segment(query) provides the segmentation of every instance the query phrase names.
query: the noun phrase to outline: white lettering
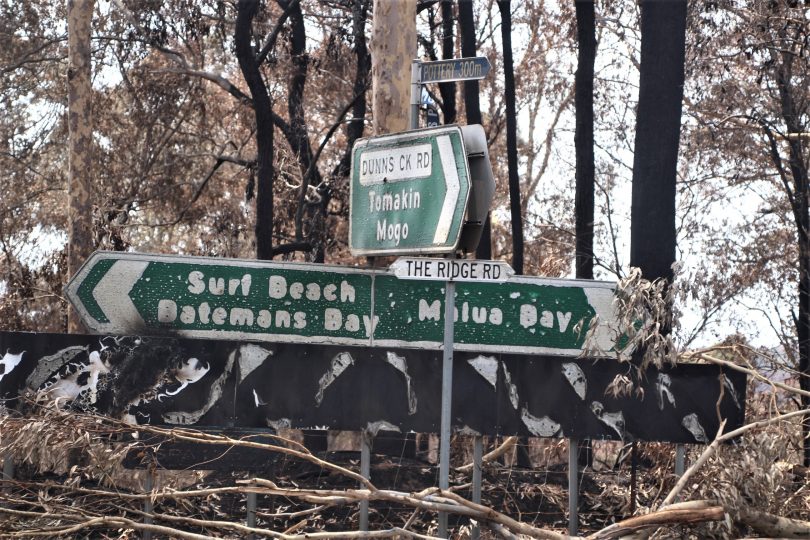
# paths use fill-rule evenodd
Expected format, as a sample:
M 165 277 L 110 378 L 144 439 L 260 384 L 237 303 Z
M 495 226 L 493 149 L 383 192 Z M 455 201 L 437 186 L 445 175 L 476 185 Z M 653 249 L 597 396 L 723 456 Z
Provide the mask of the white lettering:
M 367 315 L 363 315 L 363 321 L 365 332 L 366 337 L 371 337 L 376 328 L 379 321 L 379 317 L 375 315 L 372 321 Z
M 225 282 L 224 278 L 215 278 L 211 277 L 213 278 L 209 278 L 209 283 L 208 287 L 210 292 L 214 295 L 220 295 L 224 294 L 225 288 Z
M 439 300 L 435 300 L 429 307 L 427 303 L 424 299 L 420 299 L 418 307 L 418 317 L 421 322 L 427 319 L 439 321 L 440 315 L 441 304 Z
M 289 293 L 292 298 L 296 300 L 301 300 L 304 290 L 304 286 L 301 282 L 296 282 L 291 285 L 289 289 Z
M 235 307 L 232 308 L 230 313 L 229 320 L 230 324 L 234 326 L 241 325 L 252 326 L 254 319 L 254 315 L 252 310 L 244 308 Z
M 524 328 L 528 328 L 536 324 L 537 320 L 537 311 L 534 305 L 527 304 L 523 304 L 520 308 L 520 323 Z
M 278 310 L 275 315 L 275 326 L 278 328 L 289 328 L 291 323 L 290 317 L 290 313 L 285 310 Z
M 218 325 L 222 325 L 226 322 L 227 312 L 224 308 L 220 307 L 216 307 L 213 311 L 211 319 L 214 324 Z
M 345 281 L 342 281 L 340 287 L 340 298 L 341 302 L 355 302 L 355 288 L 349 284 Z
M 286 279 L 281 276 L 271 276 L 269 279 L 269 297 L 276 299 L 280 299 L 284 297 L 286 293 L 287 288 Z
M 175 321 L 177 317 L 177 306 L 175 302 L 171 300 L 160 300 L 158 304 L 157 313 L 158 322 L 163 323 L 170 323 Z
M 559 328 L 561 333 L 565 332 L 570 322 L 572 314 L 571 312 L 564 313 L 557 311 L 557 317 Z
M 199 306 L 198 311 L 200 322 L 204 324 L 209 324 L 209 316 L 211 312 L 211 308 L 206 301 Z
M 359 317 L 355 314 L 351 314 L 346 317 L 345 328 L 348 331 L 354 332 L 359 330 L 360 324 Z
M 342 325 L 342 314 L 339 309 L 331 308 L 327 308 L 324 313 L 324 329 L 332 331 L 339 330 Z
M 196 314 L 194 308 L 191 306 L 183 306 L 181 310 L 180 320 L 185 324 L 192 324 L 195 322 Z
M 189 283 L 188 290 L 193 294 L 198 294 L 202 293 L 205 289 L 204 280 L 203 282 L 204 275 L 201 271 L 197 271 L 190 272 L 187 280 Z
M 259 315 L 256 322 L 261 328 L 265 329 L 269 328 L 272 324 L 272 313 L 268 310 L 260 310 Z
M 320 299 L 321 294 L 320 287 L 317 283 L 308 283 L 306 289 L 306 298 L 312 301 L 316 301 Z

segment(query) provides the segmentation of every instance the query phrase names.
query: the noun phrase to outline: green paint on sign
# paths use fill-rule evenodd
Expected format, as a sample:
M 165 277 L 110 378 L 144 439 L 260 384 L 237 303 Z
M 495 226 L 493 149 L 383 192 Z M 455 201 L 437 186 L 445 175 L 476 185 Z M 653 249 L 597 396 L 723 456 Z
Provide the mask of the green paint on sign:
M 454 336 L 460 348 L 476 349 L 478 345 L 502 344 L 503 350 L 518 351 L 535 348 L 569 350 L 581 350 L 585 337 L 579 328 L 585 328 L 596 313 L 582 287 L 543 285 L 517 281 L 511 281 L 503 284 L 485 283 L 456 283 Z M 442 342 L 444 323 L 444 285 L 440 282 L 401 281 L 389 276 L 378 276 L 375 282 L 375 315 L 381 319 L 374 337 L 376 344 L 400 345 L 410 342 Z

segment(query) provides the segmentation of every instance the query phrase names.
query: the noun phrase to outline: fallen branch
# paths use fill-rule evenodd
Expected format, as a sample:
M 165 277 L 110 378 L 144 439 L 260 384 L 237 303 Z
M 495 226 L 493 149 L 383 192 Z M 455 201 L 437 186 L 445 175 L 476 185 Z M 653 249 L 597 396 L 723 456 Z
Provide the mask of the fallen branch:
M 622 537 L 640 530 L 665 525 L 675 525 L 692 524 L 723 520 L 726 513 L 724 506 L 714 505 L 706 501 L 693 501 L 678 505 L 674 505 L 652 513 L 641 516 L 636 516 L 609 526 L 587 537 L 588 540 L 605 540 Z
M 510 436 L 505 439 L 502 444 L 497 447 L 497 448 L 486 454 L 482 458 L 482 466 L 496 460 L 509 451 L 514 447 L 518 439 L 516 436 Z M 455 469 L 461 472 L 466 472 L 471 471 L 474 465 L 473 462 L 462 466 Z
M 736 521 L 740 522 L 754 529 L 757 533 L 776 538 L 810 538 L 810 522 L 782 517 L 751 509 L 742 509 L 734 516 Z

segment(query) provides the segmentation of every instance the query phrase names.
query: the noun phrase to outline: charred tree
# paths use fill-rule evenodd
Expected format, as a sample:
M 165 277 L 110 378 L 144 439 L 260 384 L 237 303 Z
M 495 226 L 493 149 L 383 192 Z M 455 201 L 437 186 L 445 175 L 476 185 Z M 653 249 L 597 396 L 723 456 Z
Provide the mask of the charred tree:
M 440 6 L 441 12 L 442 38 L 441 42 L 442 54 L 442 59 L 451 59 L 455 57 L 454 36 L 454 31 L 455 19 L 452 0 L 442 0 Z M 452 124 L 456 122 L 457 111 L 456 102 L 456 86 L 455 82 L 445 82 L 439 84 L 439 89 L 442 100 L 442 108 L 445 124 Z
M 641 2 L 641 61 L 632 186 L 631 231 L 631 251 L 630 264 L 640 268 L 644 277 L 650 280 L 661 278 L 671 280 L 676 253 L 675 201 L 677 160 L 679 148 L 684 76 L 686 9 L 686 0 L 659 1 L 645 0 Z
M 511 38 L 511 22 L 510 1 L 498 1 L 498 6 L 501 16 L 501 27 L 503 52 L 504 86 L 504 94 L 506 109 L 506 123 L 508 176 L 512 240 L 512 266 L 516 274 L 523 275 L 524 256 L 522 212 L 520 197 L 520 185 L 518 171 L 516 108 L 515 82 Z
M 575 261 L 577 278 L 593 279 L 593 260 L 595 165 L 594 160 L 594 70 L 597 45 L 595 26 L 595 8 L 593 0 L 577 0 L 576 6 L 578 61 L 575 79 L 575 108 L 576 112 L 575 143 L 576 170 L 575 215 L 576 244 Z
M 458 8 L 459 32 L 461 43 L 462 57 L 476 57 L 476 44 L 475 21 L 472 1 L 459 1 Z M 477 80 L 465 80 L 463 89 L 467 124 L 482 124 L 482 117 L 480 109 L 479 92 L 479 84 Z M 487 215 L 479 244 L 476 250 L 476 259 L 491 259 L 491 234 L 489 213 Z
M 793 317 L 798 345 L 799 361 L 799 382 L 801 390 L 810 391 L 810 175 L 808 171 L 808 157 L 806 151 L 810 137 L 806 115 L 806 105 L 794 82 L 794 70 L 800 70 L 794 64 L 801 56 L 792 51 L 786 23 L 777 30 L 778 41 L 770 46 L 772 77 L 778 91 L 778 109 L 788 136 L 781 135 L 763 118 L 758 118 L 770 145 L 770 157 L 781 178 L 790 206 L 796 232 L 798 259 L 798 313 Z M 802 423 L 802 465 L 810 468 L 810 420 L 805 416 Z M 801 409 L 810 409 L 810 398 L 803 394 L 800 399 Z M 784 143 L 777 142 L 777 138 L 784 138 Z M 782 156 L 786 145 L 787 156 Z
M 575 139 L 575 157 L 576 161 L 575 182 L 575 267 L 576 277 L 582 279 L 593 279 L 594 253 L 593 247 L 594 229 L 594 206 L 595 174 L 594 151 L 594 74 L 597 45 L 595 23 L 595 6 L 593 0 L 577 0 L 576 7 L 578 62 L 575 77 L 575 108 L 576 112 Z M 592 447 L 590 441 L 583 441 L 578 448 L 578 460 L 581 466 L 592 466 Z
M 265 84 L 262 78 L 256 53 L 252 47 L 253 35 L 252 23 L 259 9 L 259 0 L 238 0 L 234 37 L 235 50 L 240 69 L 251 93 L 254 114 L 256 122 L 257 159 L 256 182 L 256 217 L 255 230 L 257 259 L 268 260 L 273 257 L 273 185 L 274 181 L 273 160 L 273 123 L 272 104 Z
M 364 132 L 367 109 L 367 93 L 371 69 L 371 57 L 369 52 L 365 35 L 370 0 L 356 0 L 352 5 L 352 25 L 353 51 L 355 55 L 355 77 L 353 83 L 353 90 L 355 98 L 351 108 L 351 118 L 346 124 L 346 148 L 339 162 L 331 172 L 328 182 L 324 182 L 317 188 L 320 196 L 320 211 L 325 221 L 328 215 L 334 188 L 338 183 L 345 182 L 350 174 L 351 152 L 355 141 L 363 136 Z M 320 263 L 325 262 L 325 245 L 322 241 L 316 247 L 314 261 Z

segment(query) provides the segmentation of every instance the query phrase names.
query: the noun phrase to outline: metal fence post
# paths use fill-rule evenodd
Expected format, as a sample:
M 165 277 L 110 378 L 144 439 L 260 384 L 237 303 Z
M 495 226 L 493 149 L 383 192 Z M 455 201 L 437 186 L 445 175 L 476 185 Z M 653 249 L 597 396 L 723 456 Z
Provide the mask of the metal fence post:
M 481 504 L 482 486 L 482 470 L 483 448 L 483 436 L 477 434 L 474 438 L 473 459 L 472 492 L 472 503 Z M 471 540 L 478 540 L 480 533 L 480 526 L 477 521 L 471 532 Z
M 579 484 L 578 479 L 578 440 L 574 438 L 569 438 L 568 461 L 569 507 L 569 521 L 568 532 L 570 536 L 575 536 L 578 532 L 578 488 Z
M 371 436 L 368 432 L 364 430 L 361 436 L 360 472 L 364 479 L 370 479 L 370 465 L 371 443 Z M 365 532 L 369 530 L 369 502 L 367 499 L 360 502 L 359 530 Z
M 151 492 L 154 486 L 154 476 L 155 472 L 151 465 L 146 468 L 146 474 L 144 482 L 144 488 L 147 494 L 151 495 Z M 144 518 L 144 524 L 149 525 L 153 524 L 153 519 L 151 515 L 154 509 L 151 497 L 148 497 L 144 503 L 144 512 L 147 514 Z M 152 535 L 151 531 L 145 530 L 142 535 L 142 540 L 152 540 Z

